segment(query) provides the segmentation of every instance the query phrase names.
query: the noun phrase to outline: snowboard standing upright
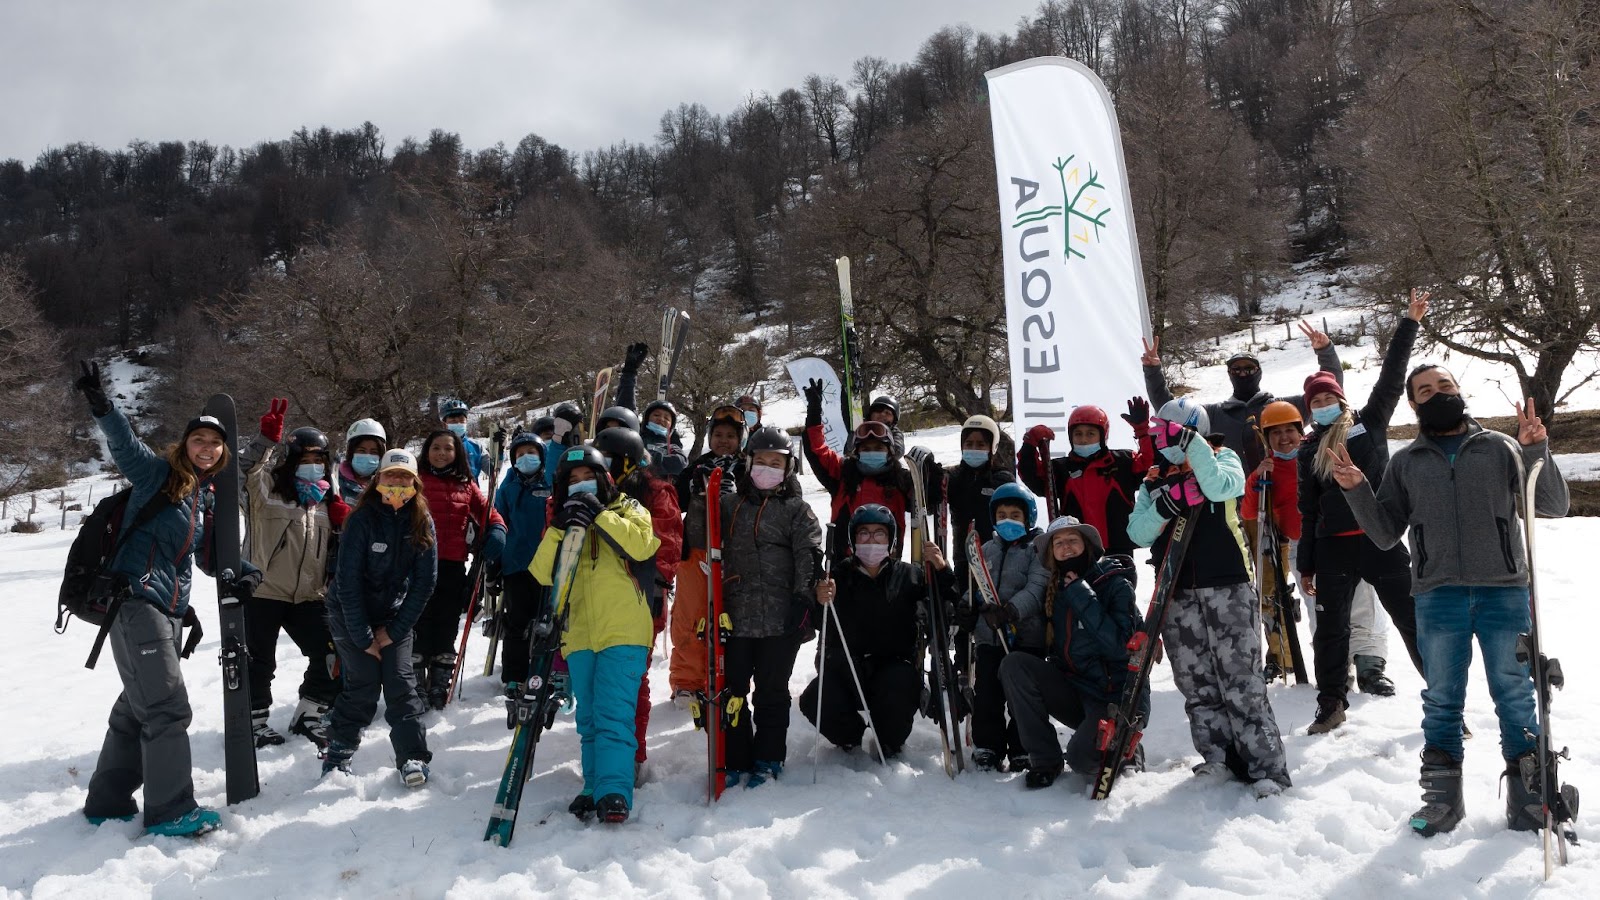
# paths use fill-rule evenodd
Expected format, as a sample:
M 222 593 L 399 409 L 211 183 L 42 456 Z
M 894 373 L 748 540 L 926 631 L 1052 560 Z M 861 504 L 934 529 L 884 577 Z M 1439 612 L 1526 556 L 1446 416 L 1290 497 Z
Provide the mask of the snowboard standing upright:
M 922 559 L 922 544 L 933 531 L 929 524 L 928 494 L 926 479 L 933 455 L 926 448 L 912 447 L 906 455 L 913 488 L 913 504 L 909 542 L 913 562 L 922 562 L 926 587 L 927 621 L 925 641 L 928 654 L 931 658 L 927 674 L 930 681 L 931 706 L 940 729 L 945 772 L 953 778 L 966 767 L 960 721 L 961 693 L 951 656 L 950 631 L 944 600 L 939 594 L 931 564 Z
M 231 395 L 218 394 L 207 400 L 204 413 L 217 419 L 226 430 L 229 458 L 227 465 L 213 478 L 212 543 L 212 565 L 217 581 L 221 638 L 219 658 L 223 671 L 225 763 L 227 803 L 231 805 L 256 797 L 260 790 L 252 725 L 248 654 L 245 625 L 246 610 L 242 599 L 236 596 L 235 582 L 242 573 L 241 553 L 240 488 L 235 405 Z

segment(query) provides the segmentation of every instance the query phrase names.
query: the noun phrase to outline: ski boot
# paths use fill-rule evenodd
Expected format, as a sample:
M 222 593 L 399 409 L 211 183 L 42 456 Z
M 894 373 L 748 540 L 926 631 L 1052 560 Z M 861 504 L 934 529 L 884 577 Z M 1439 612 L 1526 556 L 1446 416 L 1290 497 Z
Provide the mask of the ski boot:
M 178 836 L 197 837 L 215 830 L 220 827 L 220 815 L 214 811 L 203 808 L 196 808 L 178 818 L 146 827 L 145 833 L 156 836 Z
M 259 749 L 267 746 L 280 745 L 286 743 L 286 737 L 272 728 L 269 723 L 270 709 L 254 709 L 251 713 L 253 734 L 256 748 Z
M 610 824 L 621 824 L 627 820 L 630 812 L 627 801 L 622 795 L 613 793 L 600 798 L 595 805 L 595 809 L 601 821 Z
M 1029 788 L 1034 789 L 1049 788 L 1064 771 L 1064 764 L 1058 762 L 1052 765 L 1030 767 L 1025 776 L 1025 785 Z
M 1011 756 L 1007 767 L 1007 771 L 1017 773 L 1027 771 L 1031 765 L 1031 757 L 1026 753 L 1018 753 Z
M 1382 657 L 1359 655 L 1354 657 L 1357 685 L 1362 693 L 1383 697 L 1395 696 L 1395 686 L 1385 673 L 1386 662 Z
M 320 751 L 327 747 L 326 717 L 331 706 L 305 698 L 301 698 L 291 721 L 290 732 L 308 738 Z
M 453 676 L 456 662 L 455 655 L 451 653 L 434 656 L 428 665 L 429 681 L 426 696 L 428 707 L 435 710 L 443 710 L 451 698 L 452 685 L 451 680 Z
M 752 771 L 747 778 L 745 785 L 747 789 L 759 786 L 769 780 L 777 780 L 783 771 L 783 763 L 779 761 L 770 761 L 756 760 Z
M 586 821 L 596 812 L 596 805 L 594 797 L 588 793 L 579 793 L 569 805 L 568 811 L 581 821 Z
M 335 770 L 347 775 L 352 774 L 351 767 L 351 760 L 355 751 L 355 747 L 348 747 L 330 740 L 327 746 L 321 754 L 322 764 L 322 775 L 326 776 Z
M 1002 759 L 1001 754 L 992 750 L 979 748 L 972 751 L 971 758 L 974 767 L 981 771 L 994 771 L 1000 768 Z
M 430 771 L 426 762 L 422 760 L 413 758 L 404 761 L 399 768 L 402 781 L 407 788 L 416 789 L 426 785 L 430 776 Z
M 1537 750 L 1531 750 L 1514 759 L 1508 760 L 1502 777 L 1505 782 L 1507 828 L 1514 831 L 1540 831 L 1544 824 L 1543 810 L 1539 794 L 1540 779 Z
M 1425 837 L 1452 831 L 1465 815 L 1461 761 L 1453 759 L 1444 751 L 1431 746 L 1423 750 L 1419 782 L 1423 790 L 1424 806 L 1411 816 L 1410 825 L 1415 832 Z

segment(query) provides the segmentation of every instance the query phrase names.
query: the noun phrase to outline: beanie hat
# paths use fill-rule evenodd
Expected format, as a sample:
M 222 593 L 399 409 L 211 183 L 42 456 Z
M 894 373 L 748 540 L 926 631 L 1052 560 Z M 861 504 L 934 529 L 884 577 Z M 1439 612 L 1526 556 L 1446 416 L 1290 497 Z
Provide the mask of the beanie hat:
M 1346 399 L 1341 385 L 1332 373 L 1319 370 L 1305 380 L 1303 390 L 1305 402 L 1309 402 L 1315 396 L 1322 393 L 1333 393 L 1342 401 Z

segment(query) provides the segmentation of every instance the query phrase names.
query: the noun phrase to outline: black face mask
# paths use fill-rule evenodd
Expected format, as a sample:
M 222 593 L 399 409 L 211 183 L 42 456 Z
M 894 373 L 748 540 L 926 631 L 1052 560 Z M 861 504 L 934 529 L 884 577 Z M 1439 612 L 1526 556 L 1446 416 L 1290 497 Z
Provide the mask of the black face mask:
M 1261 371 L 1258 369 L 1250 375 L 1244 376 L 1229 373 L 1229 378 L 1233 388 L 1235 398 L 1246 401 L 1254 397 L 1260 390 L 1261 376 Z
M 1416 414 L 1420 428 L 1425 431 L 1435 433 L 1443 433 L 1452 432 L 1461 425 L 1465 415 L 1465 400 L 1460 394 L 1436 393 L 1426 401 L 1417 405 Z
M 1080 578 L 1086 575 L 1095 562 L 1095 557 L 1091 551 L 1087 549 L 1080 555 L 1063 560 L 1056 560 L 1058 572 L 1071 572 Z

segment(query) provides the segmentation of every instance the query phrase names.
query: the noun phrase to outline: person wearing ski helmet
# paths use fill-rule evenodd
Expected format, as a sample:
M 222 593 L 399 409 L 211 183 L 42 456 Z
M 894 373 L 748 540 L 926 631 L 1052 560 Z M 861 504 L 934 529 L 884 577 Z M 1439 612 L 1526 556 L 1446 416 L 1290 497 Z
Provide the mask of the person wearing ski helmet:
M 844 552 L 835 556 L 824 578 L 817 582 L 812 620 L 830 631 L 819 647 L 816 662 L 818 674 L 803 691 L 797 703 L 801 712 L 832 744 L 848 750 L 863 745 L 866 729 L 855 684 L 858 678 L 883 756 L 897 757 L 909 735 L 922 700 L 923 680 L 919 665 L 920 624 L 929 595 L 923 567 L 896 559 L 892 550 L 899 542 L 900 518 L 885 505 L 867 503 L 855 507 L 845 527 Z M 923 558 L 933 567 L 935 591 L 938 601 L 950 605 L 960 597 L 953 573 L 939 547 L 930 541 L 923 546 Z M 832 605 L 831 615 L 825 616 L 821 606 Z
M 1163 645 L 1185 704 L 1193 742 L 1202 759 L 1195 772 L 1202 775 L 1231 775 L 1250 784 L 1258 796 L 1274 795 L 1291 785 L 1282 741 L 1261 674 L 1260 604 L 1251 580 L 1249 553 L 1238 516 L 1238 503 L 1245 491 L 1245 475 L 1237 453 L 1226 447 L 1216 448 L 1204 437 L 1210 430 L 1206 409 L 1189 397 L 1168 401 L 1150 421 L 1151 440 L 1164 465 L 1151 468 L 1137 495 L 1127 530 L 1136 545 L 1151 547 L 1153 564 L 1163 559 L 1174 532 L 1174 519 L 1188 519 L 1187 552 L 1172 581 L 1172 593 L 1162 632 Z
M 555 424 L 555 417 L 548 415 L 543 415 L 535 418 L 528 431 L 534 435 L 542 442 L 548 443 L 554 440 Z
M 960 431 L 961 461 L 946 468 L 946 495 L 954 540 L 963 543 L 970 528 L 976 528 L 980 542 L 987 542 L 993 535 L 993 523 L 990 512 L 990 499 L 996 489 L 1015 480 L 1013 473 L 995 462 L 1000 443 L 1000 427 L 989 416 L 973 415 L 963 423 Z M 957 583 L 967 584 L 965 553 L 957 553 L 952 561 Z
M 487 564 L 497 563 L 503 554 L 507 532 L 504 520 L 492 507 L 471 472 L 461 436 L 450 430 L 430 432 L 423 444 L 420 477 L 438 539 L 438 573 L 436 587 L 416 625 L 417 638 L 414 649 L 419 680 L 424 686 L 426 700 L 433 709 L 441 709 L 449 702 L 461 628 L 461 618 L 472 603 L 475 586 L 467 577 L 469 554 L 483 553 Z
M 415 788 L 427 783 L 431 756 L 422 719 L 428 708 L 419 695 L 412 650 L 416 625 L 435 587 L 438 542 L 413 453 L 399 448 L 384 452 L 377 471 L 345 523 L 335 581 L 328 602 L 329 622 L 339 656 L 343 688 L 329 713 L 322 773 L 348 772 L 364 729 L 373 721 L 381 693 L 395 762 L 405 786 Z
M 596 437 L 609 428 L 618 427 L 640 433 L 640 425 L 638 417 L 632 410 L 621 406 L 612 406 L 603 410 L 597 418 Z
M 1376 490 L 1350 450 L 1330 446 L 1331 477 L 1343 491 L 1358 526 L 1380 551 L 1395 547 L 1405 535 L 1410 541 L 1418 645 L 1424 669 L 1422 783 L 1425 804 L 1410 818 L 1411 829 L 1425 836 L 1452 830 L 1462 817 L 1463 710 L 1474 637 L 1482 653 L 1484 670 L 1500 726 L 1500 749 L 1505 763 L 1508 828 L 1537 831 L 1545 824 L 1542 807 L 1547 800 L 1558 825 L 1572 812 L 1554 786 L 1540 793 L 1536 686 L 1527 661 L 1518 659 L 1519 635 L 1530 632 L 1530 573 L 1521 517 L 1527 491 L 1538 516 L 1559 517 L 1568 513 L 1569 490 L 1550 453 L 1547 431 L 1531 400 L 1517 406 L 1516 438 L 1485 429 L 1469 415 L 1458 383 L 1445 368 L 1427 362 L 1412 369 L 1405 382 L 1406 396 L 1418 422 L 1419 437 L 1393 454 Z M 1545 461 L 1536 484 L 1525 483 L 1526 475 L 1537 461 Z
M 801 644 L 815 636 L 815 624 L 811 619 L 822 530 L 794 475 L 796 462 L 789 436 L 776 426 L 756 428 L 747 438 L 736 493 L 720 496 L 725 594 L 724 607 L 733 627 L 725 649 L 725 677 L 730 707 L 744 710 L 727 728 L 725 752 L 726 785 L 732 787 L 743 778 L 747 788 L 781 776 L 785 762 L 791 703 L 789 681 Z
M 1137 451 L 1109 448 L 1110 418 L 1102 408 L 1091 405 L 1075 406 L 1068 418 L 1069 453 L 1049 461 L 1055 489 L 1054 506 L 1059 514 L 1073 517 L 1093 527 L 1103 536 L 1111 553 L 1130 554 L 1135 547 L 1127 535 L 1127 523 L 1138 488 L 1154 459 L 1148 427 L 1150 404 L 1141 396 L 1129 399 L 1126 412 L 1120 416 L 1136 433 Z M 1030 428 L 1018 453 L 1018 472 L 1024 483 L 1041 497 L 1048 494 L 1050 486 L 1044 467 L 1049 445 L 1057 437 L 1051 426 L 1040 424 Z
M 1306 416 L 1307 410 L 1304 395 L 1277 397 L 1261 388 L 1263 370 L 1258 358 L 1252 351 L 1233 353 L 1225 363 L 1233 393 L 1226 399 L 1204 405 L 1211 428 L 1222 435 L 1224 446 L 1236 453 L 1253 468 L 1261 453 L 1248 420 L 1259 417 L 1266 404 L 1278 398 L 1291 403 Z M 1159 351 L 1161 342 L 1159 336 L 1152 342 L 1145 342 L 1141 359 L 1149 400 L 1156 405 L 1164 405 L 1173 399 L 1166 380 Z M 1315 352 L 1319 370 L 1331 373 L 1342 385 L 1343 371 L 1337 351 L 1328 335 L 1303 322 L 1299 326 Z
M 676 480 L 679 507 L 684 511 L 682 560 L 678 565 L 670 619 L 671 645 L 669 676 L 675 706 L 687 710 L 695 692 L 704 689 L 707 677 L 707 661 L 702 640 L 697 637 L 697 627 L 707 608 L 707 479 L 713 469 L 722 469 L 721 492 L 729 496 L 737 490 L 737 475 L 744 467 L 739 455 L 745 440 L 745 420 L 738 407 L 722 404 L 712 411 L 707 432 L 707 450 L 689 464 Z
M 444 428 L 454 433 L 462 442 L 467 458 L 469 471 L 474 478 L 489 475 L 492 462 L 479 444 L 467 436 L 469 405 L 462 400 L 450 398 L 440 401 L 440 420 Z
M 1305 390 L 1313 425 L 1298 453 L 1299 506 L 1304 537 L 1297 547 L 1296 564 L 1303 590 L 1315 601 L 1316 619 L 1312 642 L 1319 706 L 1307 733 L 1319 734 L 1334 730 L 1345 721 L 1353 610 L 1360 582 L 1370 585 L 1399 632 L 1411 660 L 1421 673 L 1422 661 L 1417 642 L 1417 610 L 1412 593 L 1411 560 L 1403 544 L 1381 548 L 1362 532 L 1346 496 L 1332 478 L 1333 458 L 1329 450 L 1340 446 L 1377 489 L 1381 487 L 1389 461 L 1388 426 L 1404 390 L 1404 374 L 1428 304 L 1428 293 L 1413 291 L 1410 304 L 1391 338 L 1379 376 L 1364 408 L 1352 408 L 1338 382 L 1319 371 L 1306 379 Z M 1385 659 L 1364 654 L 1356 662 L 1357 675 L 1364 685 L 1387 680 Z
M 640 424 L 640 432 L 653 464 L 659 467 L 664 477 L 675 478 L 686 468 L 686 455 L 676 428 L 678 417 L 675 407 L 668 401 L 658 400 L 646 405 Z
M 330 484 L 332 466 L 328 438 L 312 426 L 294 430 L 283 444 L 272 443 L 244 477 L 249 525 L 247 557 L 261 569 L 264 579 L 246 605 L 246 642 L 249 658 L 252 725 L 257 748 L 286 742 L 284 736 L 272 728 L 269 721 L 279 632 L 286 632 L 308 660 L 289 730 L 322 748 L 326 746 L 325 717 L 338 692 L 337 655 L 328 627 L 325 599 L 336 532 L 341 528 L 350 509 Z M 264 419 L 264 432 L 270 425 L 271 412 Z
M 995 524 L 994 534 L 981 548 L 987 570 L 996 592 L 995 603 L 989 604 L 975 585 L 968 590 L 964 625 L 972 630 L 974 645 L 974 671 L 971 730 L 973 764 L 982 770 L 999 770 L 1010 760 L 1012 772 L 1027 768 L 1027 757 L 1013 721 L 1009 723 L 1005 696 L 998 674 L 1001 661 L 1009 654 L 1028 653 L 1043 656 L 1045 645 L 1045 630 L 1042 612 L 1047 573 L 1032 546 L 1037 534 L 1037 500 L 1022 484 L 1006 483 L 995 489 L 990 499 L 990 515 Z
M 501 680 L 504 685 L 521 684 L 527 680 L 530 657 L 529 626 L 544 601 L 544 589 L 537 584 L 528 569 L 547 525 L 547 504 L 551 496 L 550 473 L 545 463 L 546 454 L 558 452 L 532 432 L 522 432 L 512 438 L 508 451 L 512 470 L 501 483 L 495 495 L 494 508 L 506 525 L 506 542 L 501 558 L 502 581 L 501 638 Z
M 353 505 L 376 472 L 382 456 L 388 449 L 386 430 L 376 419 L 366 418 L 352 423 L 347 430 L 344 455 L 337 470 L 337 481 L 340 495 L 347 505 Z
M 613 427 L 599 432 L 594 442 L 622 494 L 633 499 L 649 511 L 659 546 L 650 561 L 634 564 L 636 579 L 645 589 L 652 619 L 653 637 L 647 656 L 645 673 L 640 681 L 635 720 L 637 782 L 643 779 L 643 768 L 648 758 L 646 739 L 651 710 L 649 668 L 653 662 L 654 636 L 658 636 L 667 624 L 666 598 L 670 595 L 682 555 L 684 524 L 679 505 L 676 485 L 658 474 L 637 431 L 624 427 Z
M 832 551 L 842 556 L 850 539 L 844 528 L 855 508 L 865 504 L 881 504 L 890 509 L 903 523 L 912 491 L 911 476 L 904 465 L 890 426 L 878 420 L 863 421 L 855 430 L 844 457 L 826 444 L 822 419 L 822 383 L 814 378 L 805 389 L 807 413 L 804 435 L 813 473 L 832 498 L 830 521 L 836 526 Z
M 1012 653 L 1000 663 L 999 676 L 1028 760 L 1027 788 L 1049 787 L 1066 767 L 1088 779 L 1096 776 L 1101 762 L 1097 729 L 1108 708 L 1120 705 L 1128 672 L 1128 643 L 1142 623 L 1135 593 L 1137 573 L 1131 556 L 1105 553 L 1098 530 L 1070 516 L 1062 516 L 1033 541 L 1033 551 L 1047 573 L 1042 603 L 1048 643 L 1043 654 Z M 1073 730 L 1064 754 L 1051 718 Z M 1141 744 L 1124 766 L 1136 772 L 1143 769 L 1144 751 Z M 1139 698 L 1141 716 L 1149 719 L 1148 683 Z
M 560 593 L 557 616 L 566 615 L 561 645 L 575 702 L 583 788 L 568 809 L 582 820 L 596 814 L 607 823 L 622 823 L 631 811 L 636 772 L 636 706 L 653 636 L 649 603 L 634 571 L 635 564 L 651 564 L 660 546 L 649 511 L 618 489 L 600 452 L 589 445 L 564 449 L 557 464 L 551 508 L 555 511 L 528 571 L 543 585 L 553 585 L 559 548 L 569 527 L 587 531 L 580 559 Z
M 1298 507 L 1298 478 L 1296 461 L 1304 434 L 1304 426 L 1299 410 L 1286 401 L 1272 401 L 1263 410 L 1256 426 L 1268 452 L 1262 462 L 1247 478 L 1247 490 L 1240 504 L 1240 516 L 1252 545 L 1259 549 L 1253 558 L 1261 562 L 1261 569 L 1255 574 L 1259 580 L 1266 639 L 1266 658 L 1263 674 L 1268 684 L 1294 670 L 1293 651 L 1287 634 L 1280 631 L 1275 600 L 1278 573 L 1289 573 L 1288 560 L 1292 559 L 1301 533 L 1301 518 Z M 1279 545 L 1260 550 L 1263 531 L 1259 526 L 1263 493 L 1270 493 L 1270 507 L 1267 511 L 1272 533 L 1278 536 Z M 1284 610 L 1285 615 L 1301 616 L 1297 608 Z
M 753 430 L 761 425 L 763 407 L 759 400 L 750 394 L 740 395 L 733 405 L 742 412 L 746 430 Z
M 562 448 L 582 445 L 583 439 L 582 426 L 584 419 L 581 409 L 574 403 L 567 401 L 558 404 L 551 412 L 551 440 Z

